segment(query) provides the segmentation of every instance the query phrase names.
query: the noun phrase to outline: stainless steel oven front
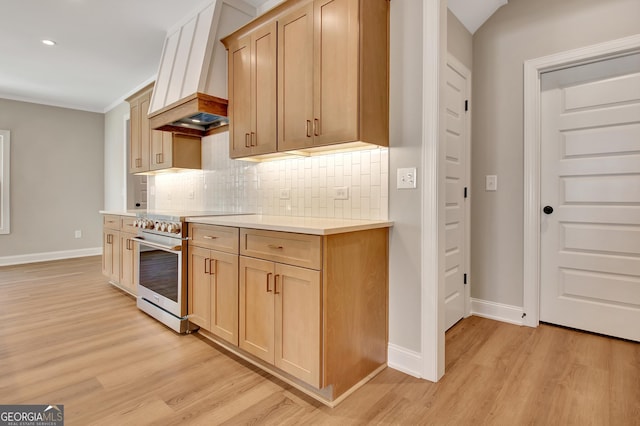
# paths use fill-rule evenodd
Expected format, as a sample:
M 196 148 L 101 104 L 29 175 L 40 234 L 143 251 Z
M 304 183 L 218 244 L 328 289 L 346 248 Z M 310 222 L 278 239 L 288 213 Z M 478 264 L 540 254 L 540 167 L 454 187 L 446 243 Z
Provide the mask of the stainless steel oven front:
M 189 332 L 189 326 L 187 318 L 187 296 L 186 238 L 156 234 L 152 232 L 141 232 L 133 239 L 138 243 L 136 253 L 137 276 L 138 308 L 180 333 Z

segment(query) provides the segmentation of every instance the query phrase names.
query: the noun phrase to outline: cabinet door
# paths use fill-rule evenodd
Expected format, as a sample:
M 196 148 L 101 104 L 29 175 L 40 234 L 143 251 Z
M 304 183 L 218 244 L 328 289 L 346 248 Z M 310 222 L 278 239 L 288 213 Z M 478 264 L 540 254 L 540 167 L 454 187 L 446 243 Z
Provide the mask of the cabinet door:
M 241 39 L 235 44 L 229 47 L 229 68 L 228 95 L 229 99 L 228 110 L 230 125 L 230 157 L 233 158 L 251 155 L 251 145 L 250 141 L 252 129 L 251 92 L 251 36 L 246 36 Z
M 313 138 L 313 3 L 289 13 L 278 20 L 278 150 L 283 151 L 303 148 L 311 146 Z
M 129 169 L 129 173 L 135 173 L 141 171 L 142 165 L 142 160 L 140 126 L 141 126 L 140 119 L 140 99 L 137 99 L 130 102 L 130 139 L 129 154 L 130 160 Z
M 238 345 L 238 255 L 214 251 L 210 251 L 210 266 L 209 270 L 212 278 L 211 285 L 211 313 L 210 322 L 211 326 L 210 331 L 214 334 L 222 338 L 235 345 Z
M 134 240 L 130 239 L 136 234 L 121 233 L 119 238 L 120 242 L 120 261 L 119 284 L 130 292 L 136 295 L 136 290 L 135 277 L 136 267 L 134 245 Z
M 150 148 L 150 170 L 157 170 L 172 167 L 172 153 L 173 137 L 172 133 L 154 130 L 149 131 L 151 135 Z
M 130 101 L 130 165 L 129 172 L 134 173 L 148 171 L 150 166 L 149 160 L 150 132 L 149 121 L 147 117 L 150 102 L 151 90 L 149 90 L 136 99 Z
M 117 283 L 119 282 L 120 268 L 120 233 L 117 231 L 106 229 L 103 232 L 103 263 L 102 270 L 104 275 L 109 278 L 110 281 Z
M 277 25 L 275 21 L 270 24 L 253 32 L 251 36 L 252 86 L 252 132 L 250 142 L 252 155 L 257 155 L 276 152 L 277 134 L 277 95 L 276 91 L 277 83 L 276 71 L 277 67 Z
M 274 302 L 273 291 L 275 266 L 273 262 L 240 256 L 240 268 L 239 327 L 239 347 L 269 363 L 274 364 Z
M 188 313 L 189 321 L 194 323 L 207 330 L 210 330 L 211 326 L 210 320 L 211 316 L 211 285 L 210 264 L 210 251 L 199 247 L 189 246 L 188 249 L 189 254 L 188 273 Z
M 151 131 L 149 121 L 147 117 L 150 105 L 151 91 L 149 91 L 142 96 L 140 100 L 140 108 L 139 112 L 140 116 L 140 146 L 141 168 L 142 171 L 148 171 L 150 166 L 150 151 Z
M 280 264 L 276 264 L 275 269 L 274 287 L 275 301 L 275 365 L 285 371 L 316 387 L 320 386 L 321 326 L 321 276 L 319 271 Z
M 315 0 L 314 5 L 314 88 L 313 92 L 314 106 L 313 120 L 314 146 L 358 140 L 358 115 L 359 37 L 358 0 Z

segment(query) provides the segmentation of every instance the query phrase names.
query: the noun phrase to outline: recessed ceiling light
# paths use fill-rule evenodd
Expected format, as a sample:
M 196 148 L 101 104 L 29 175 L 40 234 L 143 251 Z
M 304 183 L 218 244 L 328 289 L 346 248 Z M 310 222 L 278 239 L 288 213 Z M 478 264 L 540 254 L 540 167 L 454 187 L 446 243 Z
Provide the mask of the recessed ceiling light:
M 43 39 L 42 42 L 44 44 L 48 46 L 53 46 L 57 44 L 55 41 L 47 39 Z

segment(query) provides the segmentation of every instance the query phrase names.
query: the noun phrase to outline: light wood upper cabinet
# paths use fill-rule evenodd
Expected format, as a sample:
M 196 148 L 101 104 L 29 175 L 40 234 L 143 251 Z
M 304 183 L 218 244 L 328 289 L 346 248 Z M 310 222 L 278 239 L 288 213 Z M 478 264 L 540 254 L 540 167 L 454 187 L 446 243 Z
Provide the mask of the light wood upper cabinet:
M 276 50 L 277 46 L 276 23 L 271 22 L 255 30 L 231 43 L 228 48 L 229 52 L 229 99 L 228 110 L 230 121 L 230 156 L 234 158 L 265 154 L 276 151 Z
M 277 42 L 277 101 L 258 89 L 250 95 L 259 111 L 270 111 L 269 104 L 277 104 L 277 146 L 271 146 L 271 152 L 301 151 L 310 153 L 330 149 L 333 144 L 349 144 L 334 148 L 355 148 L 373 145 L 388 146 L 389 86 L 388 80 L 389 58 L 389 0 L 303 0 L 285 2 L 223 40 L 229 49 L 229 102 L 238 104 L 237 114 L 230 113 L 231 128 L 237 127 L 242 133 L 232 136 L 232 157 L 257 156 L 255 150 L 248 149 L 252 144 L 251 113 L 239 113 L 248 108 L 244 94 L 258 81 L 248 70 L 230 71 L 246 65 L 245 55 L 254 59 L 255 40 L 253 32 L 276 24 Z
M 314 68 L 313 45 L 313 4 L 311 3 L 286 14 L 278 19 L 278 47 L 279 51 L 278 64 L 278 150 L 283 151 L 313 146 L 313 72 Z
M 174 168 L 179 169 L 201 169 L 201 138 L 194 136 L 173 134 L 169 132 L 152 130 L 147 116 L 153 87 L 153 82 L 127 99 L 130 105 L 130 156 L 129 173 L 140 173 Z
M 279 97 L 278 104 L 279 118 L 279 150 L 291 150 L 359 140 L 358 96 L 359 90 L 359 31 L 358 0 L 317 0 L 311 4 L 304 6 L 279 20 L 279 53 Z
M 149 170 L 149 140 L 150 130 L 147 115 L 153 86 L 149 86 L 126 100 L 130 103 L 130 154 L 129 173 L 135 173 L 144 172 Z

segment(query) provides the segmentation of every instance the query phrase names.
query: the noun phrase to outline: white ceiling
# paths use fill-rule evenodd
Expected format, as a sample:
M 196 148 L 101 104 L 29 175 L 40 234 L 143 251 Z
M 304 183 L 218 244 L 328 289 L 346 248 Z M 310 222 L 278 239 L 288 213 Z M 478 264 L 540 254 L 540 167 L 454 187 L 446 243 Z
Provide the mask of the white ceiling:
M 156 74 L 166 32 L 202 8 L 213 0 L 0 0 L 0 98 L 5 98 L 104 113 Z M 277 4 L 281 0 L 244 0 L 263 10 Z M 504 0 L 461 0 L 472 3 L 487 3 L 491 9 L 495 3 Z M 57 45 L 50 47 L 41 44 L 42 38 L 56 41 Z M 464 18 L 452 10 L 468 28 Z

